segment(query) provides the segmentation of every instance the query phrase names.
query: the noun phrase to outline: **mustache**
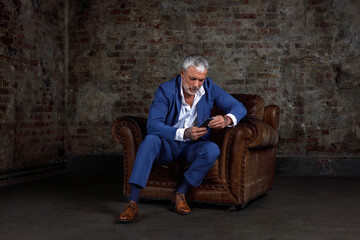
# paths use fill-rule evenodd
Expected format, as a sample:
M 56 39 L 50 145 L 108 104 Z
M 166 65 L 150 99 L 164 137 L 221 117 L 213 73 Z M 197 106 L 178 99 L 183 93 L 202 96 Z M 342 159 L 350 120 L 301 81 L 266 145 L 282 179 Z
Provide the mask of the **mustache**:
M 193 90 L 199 90 L 201 88 L 197 87 L 188 87 L 188 89 Z

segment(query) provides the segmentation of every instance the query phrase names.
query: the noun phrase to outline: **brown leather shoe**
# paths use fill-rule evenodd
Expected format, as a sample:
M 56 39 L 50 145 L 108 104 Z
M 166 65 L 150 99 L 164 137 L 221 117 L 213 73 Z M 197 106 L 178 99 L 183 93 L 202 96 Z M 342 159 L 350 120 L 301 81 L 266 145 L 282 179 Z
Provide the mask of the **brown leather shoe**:
M 123 212 L 119 215 L 118 220 L 119 222 L 126 223 L 132 222 L 137 216 L 139 211 L 138 208 L 138 204 L 134 201 L 128 201 Z
M 187 204 L 185 197 L 186 196 L 182 193 L 175 193 L 175 211 L 180 214 L 182 215 L 186 215 L 190 214 L 191 210 Z

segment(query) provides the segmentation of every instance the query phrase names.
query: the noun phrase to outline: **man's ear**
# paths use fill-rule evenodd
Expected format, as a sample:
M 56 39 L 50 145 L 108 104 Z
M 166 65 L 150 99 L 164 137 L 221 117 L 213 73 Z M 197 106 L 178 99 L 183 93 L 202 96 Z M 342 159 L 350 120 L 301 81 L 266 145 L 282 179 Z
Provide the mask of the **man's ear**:
M 184 74 L 184 70 L 182 69 L 181 68 L 181 73 L 180 74 L 183 79 Z

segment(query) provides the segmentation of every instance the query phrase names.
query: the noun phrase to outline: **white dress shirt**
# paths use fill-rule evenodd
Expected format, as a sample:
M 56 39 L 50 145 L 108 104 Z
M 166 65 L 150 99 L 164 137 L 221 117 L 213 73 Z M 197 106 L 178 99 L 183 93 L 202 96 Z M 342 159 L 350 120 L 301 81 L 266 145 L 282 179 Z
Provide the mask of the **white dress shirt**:
M 196 107 L 201 98 L 205 93 L 205 90 L 202 84 L 199 90 L 195 95 L 194 100 L 192 106 L 191 106 L 185 102 L 184 93 L 183 94 L 182 80 L 181 82 L 180 91 L 182 102 L 182 103 L 178 120 L 178 122 L 173 126 L 179 129 L 176 130 L 175 140 L 180 141 L 186 141 L 188 140 L 184 140 L 184 135 L 185 129 L 193 126 L 197 126 L 198 122 L 197 121 L 197 109 Z M 230 127 L 234 126 L 237 124 L 237 120 L 235 116 L 230 113 L 225 116 L 229 116 L 232 120 L 233 123 L 227 126 Z

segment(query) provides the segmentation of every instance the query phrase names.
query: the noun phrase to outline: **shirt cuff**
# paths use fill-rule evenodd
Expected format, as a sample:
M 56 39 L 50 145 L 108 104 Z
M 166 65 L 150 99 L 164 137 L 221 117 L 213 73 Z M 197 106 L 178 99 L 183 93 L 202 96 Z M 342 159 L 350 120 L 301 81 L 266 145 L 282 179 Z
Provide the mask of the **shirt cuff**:
M 233 114 L 229 113 L 229 114 L 224 115 L 227 116 L 231 118 L 232 120 L 232 124 L 227 125 L 227 127 L 233 127 L 237 125 L 237 120 L 235 116 Z
M 184 140 L 184 136 L 185 128 L 178 128 L 176 132 L 175 139 L 175 140 L 180 141 L 187 141 L 185 140 Z

